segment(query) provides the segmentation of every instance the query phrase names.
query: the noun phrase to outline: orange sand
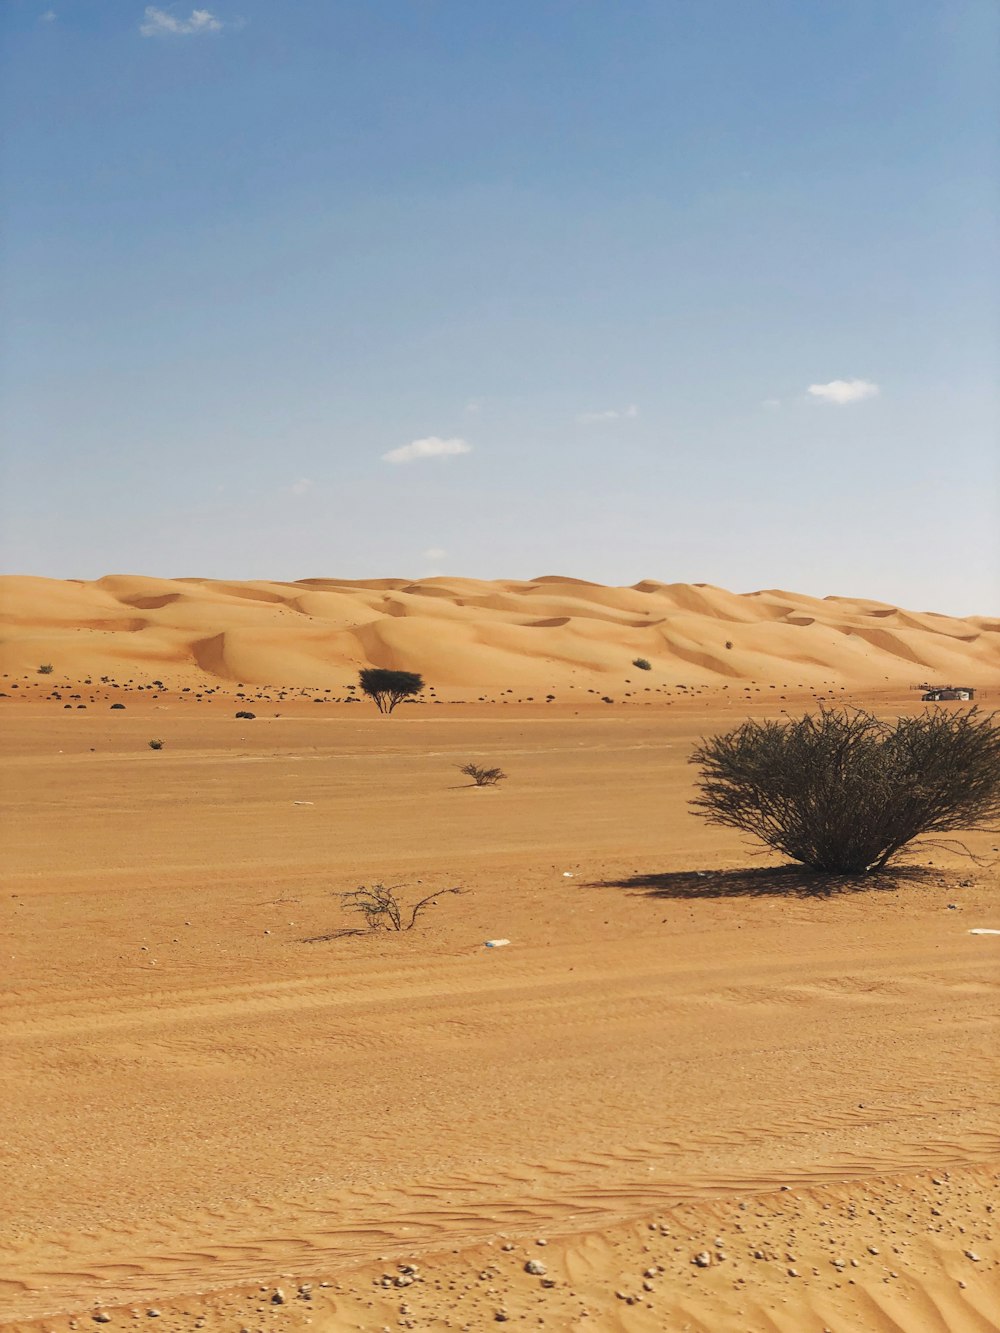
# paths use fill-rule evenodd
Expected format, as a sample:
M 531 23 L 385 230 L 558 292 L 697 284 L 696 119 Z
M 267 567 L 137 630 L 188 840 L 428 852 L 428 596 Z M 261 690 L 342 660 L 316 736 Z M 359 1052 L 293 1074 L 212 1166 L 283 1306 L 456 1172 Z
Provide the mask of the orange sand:
M 931 672 L 989 687 L 997 633 L 984 622 L 886 614 L 891 639 L 915 645 L 921 666 L 848 629 L 879 624 L 877 607 L 772 594 L 739 598 L 710 589 L 613 590 L 578 584 L 490 585 L 434 580 L 444 597 L 401 591 L 407 585 L 234 585 L 118 579 L 88 585 L 8 580 L 0 704 L 4 981 L 0 1324 L 65 1333 L 107 1310 L 112 1330 L 144 1321 L 179 1331 L 486 1329 L 498 1321 L 546 1329 L 801 1333 L 987 1333 L 1000 1325 L 997 1116 L 1000 937 L 969 935 L 971 927 L 997 927 L 997 835 L 970 836 L 981 865 L 936 848 L 921 852 L 922 876 L 889 887 L 810 898 L 795 875 L 742 872 L 769 862 L 687 812 L 694 741 L 752 711 L 792 710 L 817 691 L 892 713 L 921 707 L 911 686 Z M 380 878 L 409 897 L 456 885 L 407 935 L 305 941 L 350 924 L 337 894 Z M 367 704 L 339 704 L 356 663 L 368 660 L 421 669 L 443 697 L 539 697 L 535 703 L 418 703 L 383 719 Z M 372 639 L 295 607 L 302 598 L 340 598 L 344 618 L 368 607 Z M 683 602 L 689 628 L 621 626 L 636 604 Z M 712 660 L 758 670 L 755 686 L 655 648 L 669 633 Z M 466 787 L 456 767 L 470 759 L 500 764 L 510 778 L 493 791 Z M 840 645 L 821 667 L 779 655 L 782 639 Z M 485 675 L 434 675 L 458 642 Z M 512 608 L 528 601 L 569 624 L 529 629 Z M 385 612 L 394 597 L 445 610 L 422 616 Z M 523 643 L 566 641 L 566 661 Z M 344 641 L 343 657 L 322 666 L 320 645 Z M 788 623 L 808 602 L 819 630 Z M 653 673 L 627 670 L 633 655 L 650 657 Z M 135 596 L 179 599 L 138 609 Z M 214 659 L 191 645 L 222 640 Z M 254 721 L 233 718 L 251 700 Z
M 115 576 L 88 583 L 23 577 L 0 578 L 0 672 L 32 671 L 43 662 L 71 675 L 111 673 L 140 680 L 170 677 L 191 685 L 210 677 L 264 686 L 341 687 L 365 664 L 420 671 L 439 689 L 490 695 L 505 691 L 585 695 L 587 688 L 612 686 L 620 698 L 630 677 L 633 693 L 679 683 L 694 686 L 759 681 L 795 689 L 829 684 L 872 687 L 921 681 L 926 675 L 982 685 L 1000 676 L 1000 621 L 910 612 L 872 601 L 812 597 L 778 591 L 736 595 L 711 586 L 642 582 L 630 588 L 613 588 L 565 578 L 486 582 L 463 579 L 267 582 L 242 583 Z M 653 670 L 640 676 L 630 665 L 636 656 L 650 660 Z

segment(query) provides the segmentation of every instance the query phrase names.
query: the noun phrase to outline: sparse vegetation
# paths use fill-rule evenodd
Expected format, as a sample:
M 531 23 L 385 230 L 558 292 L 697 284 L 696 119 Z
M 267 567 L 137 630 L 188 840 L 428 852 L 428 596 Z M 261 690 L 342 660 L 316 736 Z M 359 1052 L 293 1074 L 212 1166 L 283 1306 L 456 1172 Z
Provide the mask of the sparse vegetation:
M 255 719 L 256 715 L 252 711 L 246 710 L 240 710 L 235 713 L 235 717 L 238 719 L 251 720 Z
M 862 874 L 881 869 L 917 836 L 980 828 L 1000 817 L 1000 733 L 992 716 L 981 715 L 974 709 L 960 713 L 936 711 L 888 723 L 867 712 L 827 710 L 788 721 L 748 721 L 730 732 L 705 741 L 691 754 L 691 762 L 702 766 L 698 798 L 692 803 L 710 822 L 742 830 L 781 853 L 816 870 L 833 874 Z
M 499 767 L 489 768 L 481 767 L 471 762 L 459 767 L 459 771 L 473 779 L 474 785 L 480 787 L 497 785 L 501 781 L 506 779 L 507 775 Z
M 54 670 L 54 666 L 50 663 L 38 665 L 37 673 L 44 675 L 52 674 Z
M 633 660 L 632 665 L 641 670 L 648 671 L 652 669 L 651 663 L 647 659 L 639 657 Z
M 408 907 L 397 899 L 396 892 L 401 886 L 386 886 L 381 883 L 376 883 L 370 886 L 360 886 L 356 889 L 340 896 L 347 910 L 361 912 L 370 931 L 385 930 L 400 931 L 412 929 L 420 913 L 437 898 L 449 894 L 457 894 L 463 891 L 456 886 L 430 894 Z
M 731 651 L 734 646 L 732 639 L 725 642 L 725 648 Z
M 164 748 L 164 741 L 161 739 L 152 739 L 148 741 L 149 748 L 156 750 L 160 750 Z
M 359 682 L 362 692 L 374 701 L 380 712 L 390 714 L 402 700 L 417 696 L 424 688 L 424 681 L 418 673 L 377 668 L 365 668 L 359 672 Z

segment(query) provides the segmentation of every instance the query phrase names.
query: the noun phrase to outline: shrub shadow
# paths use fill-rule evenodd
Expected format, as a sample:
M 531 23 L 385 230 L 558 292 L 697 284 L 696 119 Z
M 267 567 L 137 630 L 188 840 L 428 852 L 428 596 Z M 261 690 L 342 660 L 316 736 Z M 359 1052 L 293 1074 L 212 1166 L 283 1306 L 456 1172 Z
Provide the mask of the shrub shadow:
M 798 864 L 788 864 L 775 867 L 743 867 L 726 870 L 685 871 L 641 874 L 615 879 L 592 882 L 584 887 L 626 889 L 656 897 L 687 900 L 756 897 L 789 897 L 814 898 L 846 893 L 893 890 L 906 883 L 940 879 L 940 873 L 923 867 L 902 865 L 863 875 L 836 875 L 819 872 Z

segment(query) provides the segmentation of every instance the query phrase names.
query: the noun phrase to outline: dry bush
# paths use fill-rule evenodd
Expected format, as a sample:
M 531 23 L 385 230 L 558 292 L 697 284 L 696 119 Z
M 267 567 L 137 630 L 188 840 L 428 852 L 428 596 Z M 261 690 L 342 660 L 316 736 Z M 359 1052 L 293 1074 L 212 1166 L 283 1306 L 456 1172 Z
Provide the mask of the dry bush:
M 508 776 L 499 768 L 483 768 L 471 762 L 459 767 L 459 771 L 472 778 L 475 785 L 480 787 L 487 786 L 494 786 Z
M 422 910 L 435 899 L 446 894 L 455 894 L 463 892 L 457 887 L 440 890 L 425 897 L 408 908 L 397 899 L 396 890 L 402 886 L 385 886 L 379 882 L 369 886 L 359 886 L 356 890 L 340 895 L 346 909 L 362 912 L 369 930 L 411 930 Z
M 1000 816 L 1000 732 L 992 717 L 976 712 L 933 711 L 890 723 L 865 712 L 827 710 L 788 721 L 749 721 L 732 731 L 702 742 L 690 759 L 702 768 L 695 805 L 709 822 L 743 830 L 794 860 L 825 873 L 858 874 L 881 869 L 918 835 L 980 828 Z

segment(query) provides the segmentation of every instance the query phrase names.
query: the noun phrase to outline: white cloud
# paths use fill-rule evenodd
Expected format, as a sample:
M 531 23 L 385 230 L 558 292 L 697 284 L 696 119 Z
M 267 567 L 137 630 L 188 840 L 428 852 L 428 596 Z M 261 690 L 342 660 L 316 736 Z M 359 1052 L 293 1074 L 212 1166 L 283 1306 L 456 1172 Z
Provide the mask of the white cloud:
M 54 10 L 49 9 L 41 14 L 39 17 L 39 21 L 45 23 L 54 23 L 58 17 Z
M 764 409 L 773 411 L 781 408 L 781 400 L 777 398 L 771 397 L 762 401 L 761 405 Z
M 301 496 L 307 493 L 313 487 L 314 483 L 311 479 L 305 478 L 300 478 L 290 485 L 288 489 L 289 494 L 296 496 Z
M 146 37 L 197 34 L 220 31 L 224 24 L 209 11 L 204 9 L 193 9 L 189 18 L 185 19 L 177 18 L 165 11 L 154 6 L 146 6 L 144 20 L 140 25 L 139 32 Z
M 433 547 L 422 552 L 422 558 L 436 562 L 442 560 L 446 557 L 447 553 L 444 549 L 437 547 Z
M 576 418 L 578 424 L 588 425 L 608 421 L 623 419 L 636 419 L 639 415 L 639 409 L 634 403 L 622 410 L 614 409 L 603 411 L 579 413 Z
M 842 405 L 864 400 L 878 395 L 880 391 L 879 386 L 873 382 L 861 379 L 847 380 L 836 380 L 823 384 L 813 384 L 808 387 L 809 394 L 826 402 Z
M 395 464 L 407 463 L 418 459 L 447 457 L 470 453 L 473 447 L 461 438 L 444 439 L 437 437 L 428 437 L 415 440 L 408 444 L 397 448 L 382 455 L 383 460 Z
M 482 409 L 482 404 L 481 400 L 475 399 L 470 399 L 465 406 L 465 412 L 471 415 L 478 415 Z

